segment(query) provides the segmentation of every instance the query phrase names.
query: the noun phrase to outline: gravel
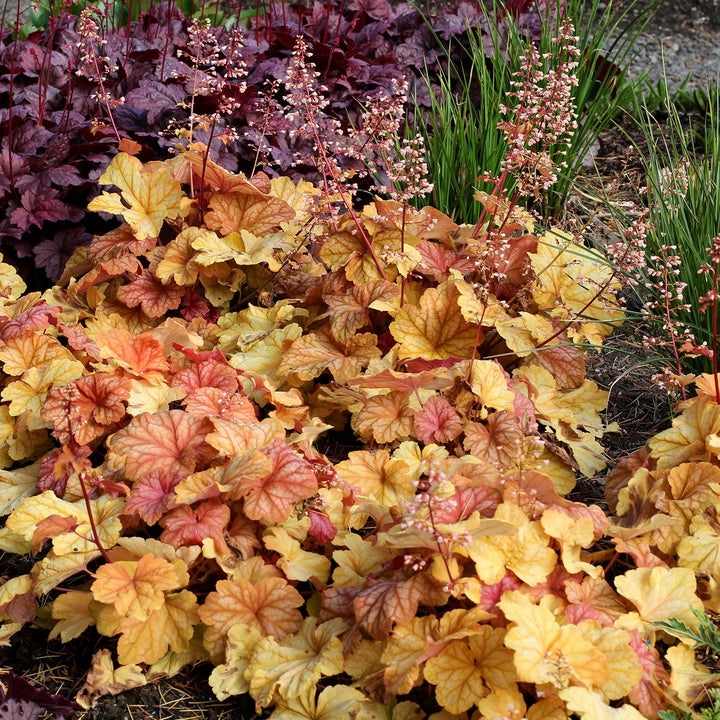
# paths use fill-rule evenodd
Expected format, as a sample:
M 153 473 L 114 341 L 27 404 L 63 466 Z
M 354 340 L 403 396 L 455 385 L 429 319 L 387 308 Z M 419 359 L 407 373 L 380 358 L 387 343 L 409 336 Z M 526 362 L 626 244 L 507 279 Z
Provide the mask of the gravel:
M 720 0 L 661 0 L 656 12 L 638 38 L 634 48 L 635 57 L 630 65 L 630 73 L 637 78 L 647 71 L 647 82 L 655 86 L 663 77 L 671 88 L 677 88 L 691 75 L 686 88 L 705 88 L 709 83 L 716 84 L 720 78 Z M 641 9 L 647 6 L 647 0 L 638 0 L 636 8 Z

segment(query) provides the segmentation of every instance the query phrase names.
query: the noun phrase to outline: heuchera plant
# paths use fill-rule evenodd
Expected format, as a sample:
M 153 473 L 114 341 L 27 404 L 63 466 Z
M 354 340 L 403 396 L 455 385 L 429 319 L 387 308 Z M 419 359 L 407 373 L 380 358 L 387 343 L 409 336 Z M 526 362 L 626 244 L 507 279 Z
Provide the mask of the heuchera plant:
M 216 665 L 209 680 L 218 698 L 245 693 L 278 717 L 419 717 L 442 708 L 461 717 L 475 706 L 483 717 L 653 718 L 669 697 L 682 703 L 684 686 L 666 675 L 653 622 L 702 606 L 692 570 L 663 562 L 603 578 L 612 551 L 585 552 L 602 540 L 623 550 L 628 533 L 600 510 L 564 498 L 574 483 L 574 468 L 589 476 L 604 466 L 600 444 L 605 394 L 586 378 L 582 344 L 600 342 L 620 316 L 613 273 L 600 259 L 559 232 L 538 233 L 525 211 L 497 212 L 497 197 L 484 228 L 460 227 L 430 207 L 414 212 L 403 201 L 375 199 L 359 212 L 346 212 L 310 183 L 229 173 L 196 144 L 173 159 L 145 164 L 126 152 L 116 156 L 99 181 L 110 188 L 92 201 L 90 209 L 123 216 L 125 223 L 75 252 L 59 284 L 44 294 L 28 293 L 11 266 L 2 266 L 3 459 L 0 545 L 4 551 L 34 555 L 33 569 L 0 586 L 4 639 L 37 616 L 41 596 L 55 637 L 67 641 L 90 629 L 117 638 L 117 657 L 98 652 L 79 699 L 83 704 L 202 659 Z M 332 452 L 340 441 L 354 450 Z

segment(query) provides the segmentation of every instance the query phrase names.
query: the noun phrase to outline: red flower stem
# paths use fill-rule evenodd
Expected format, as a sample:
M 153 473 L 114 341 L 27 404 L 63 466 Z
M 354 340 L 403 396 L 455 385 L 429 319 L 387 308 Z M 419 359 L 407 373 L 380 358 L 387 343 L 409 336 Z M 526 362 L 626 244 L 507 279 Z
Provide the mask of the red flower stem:
M 96 544 L 102 556 L 106 562 L 111 563 L 112 561 L 100 540 L 90 502 L 90 499 L 83 478 L 84 471 L 78 472 L 78 477 L 82 491 L 87 511 L 94 543 Z

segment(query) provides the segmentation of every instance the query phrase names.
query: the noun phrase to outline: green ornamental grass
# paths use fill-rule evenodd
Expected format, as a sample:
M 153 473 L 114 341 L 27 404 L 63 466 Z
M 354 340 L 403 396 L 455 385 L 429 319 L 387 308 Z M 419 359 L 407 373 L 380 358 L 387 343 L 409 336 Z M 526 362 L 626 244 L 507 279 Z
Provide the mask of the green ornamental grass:
M 503 120 L 502 106 L 511 90 L 512 77 L 521 69 L 521 59 L 530 44 L 519 27 L 507 17 L 502 25 L 507 30 L 501 35 L 493 18 L 504 12 L 498 0 L 486 9 L 490 37 L 484 37 L 480 29 L 467 28 L 468 46 L 445 45 L 446 63 L 438 78 L 425 75 L 431 101 L 429 110 L 416 106 L 413 133 L 419 131 L 424 135 L 430 176 L 435 185 L 434 193 L 425 200 L 460 222 L 475 222 L 481 206 L 473 197 L 473 187 L 490 192 L 492 184 L 475 182 L 480 173 L 498 177 L 507 149 L 507 141 L 498 126 Z M 557 69 L 560 59 L 555 42 L 563 19 L 568 17 L 575 27 L 580 55 L 575 73 L 578 81 L 571 94 L 577 113 L 577 126 L 567 141 L 549 149 L 555 163 L 565 163 L 553 188 L 536 204 L 546 218 L 561 216 L 567 196 L 577 175 L 601 133 L 631 100 L 633 87 L 624 69 L 632 55 L 633 42 L 655 10 L 652 3 L 631 19 L 632 3 L 623 11 L 615 13 L 611 3 L 602 7 L 599 0 L 570 0 L 562 16 L 556 9 L 543 22 L 539 48 L 547 70 Z M 513 184 L 504 185 L 507 192 L 512 194 Z

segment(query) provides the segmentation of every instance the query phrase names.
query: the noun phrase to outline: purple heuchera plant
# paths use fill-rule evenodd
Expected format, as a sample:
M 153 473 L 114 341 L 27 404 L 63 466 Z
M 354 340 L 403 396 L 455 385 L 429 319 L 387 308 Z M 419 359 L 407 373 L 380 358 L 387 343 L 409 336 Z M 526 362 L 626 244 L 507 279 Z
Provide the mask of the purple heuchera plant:
M 5 720 L 36 720 L 42 716 L 47 717 L 46 713 L 50 713 L 53 720 L 59 720 L 65 717 L 72 717 L 81 707 L 74 702 L 57 695 L 51 694 L 40 688 L 36 688 L 24 679 L 8 672 L 0 678 L 0 719 Z

